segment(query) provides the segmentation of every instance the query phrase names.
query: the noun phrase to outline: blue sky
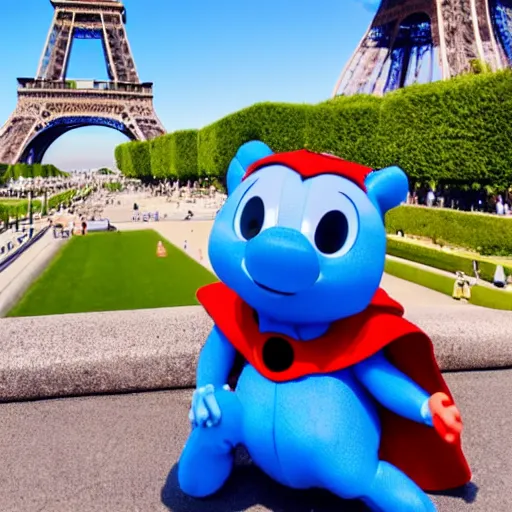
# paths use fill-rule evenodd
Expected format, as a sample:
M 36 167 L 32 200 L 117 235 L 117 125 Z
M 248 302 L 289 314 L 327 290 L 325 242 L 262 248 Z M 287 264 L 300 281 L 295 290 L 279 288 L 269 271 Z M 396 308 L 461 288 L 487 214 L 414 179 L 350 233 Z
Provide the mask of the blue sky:
M 259 101 L 272 101 L 316 103 L 329 97 L 340 72 L 366 30 L 376 10 L 378 1 L 364 0 L 180 0 L 126 0 L 128 36 L 141 80 L 154 82 L 155 106 L 158 115 L 168 131 L 189 128 L 200 128 L 226 115 Z M 0 9 L 2 60 L 0 64 L 0 126 L 8 117 L 16 105 L 16 78 L 35 76 L 53 13 L 50 0 L 24 0 L 20 2 L 8 2 L 3 0 Z M 64 169 L 94 167 L 113 164 L 113 147 L 126 140 L 122 134 L 107 128 L 88 127 L 70 132 L 54 142 L 44 159 Z M 75 41 L 67 77 L 107 79 L 100 41 Z

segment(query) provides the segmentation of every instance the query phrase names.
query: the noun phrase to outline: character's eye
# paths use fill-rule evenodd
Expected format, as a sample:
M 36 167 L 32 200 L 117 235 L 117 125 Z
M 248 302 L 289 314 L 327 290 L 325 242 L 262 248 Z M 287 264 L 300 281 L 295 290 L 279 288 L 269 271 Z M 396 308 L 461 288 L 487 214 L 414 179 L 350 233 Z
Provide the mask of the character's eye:
M 265 218 L 265 207 L 262 199 L 258 196 L 254 196 L 244 205 L 240 218 L 240 233 L 245 240 L 250 240 L 259 234 L 263 226 Z
M 333 254 L 340 250 L 346 242 L 349 229 L 347 217 L 340 210 L 332 210 L 324 214 L 317 226 L 314 236 L 314 241 L 317 248 L 320 252 L 328 255 Z
M 240 186 L 242 192 L 244 185 L 246 188 L 239 201 L 235 215 L 233 225 L 234 231 L 238 238 L 244 241 L 251 240 L 264 230 L 277 224 L 278 214 L 281 196 L 285 181 L 290 172 L 289 170 L 277 168 L 274 166 L 258 171 L 258 176 L 248 179 L 246 184 Z
M 348 252 L 353 245 L 357 237 L 359 220 L 357 211 L 351 200 L 345 195 L 332 187 L 329 181 L 329 187 L 320 187 L 318 182 L 317 187 L 310 189 L 304 212 L 301 229 L 320 253 L 328 257 L 337 257 Z

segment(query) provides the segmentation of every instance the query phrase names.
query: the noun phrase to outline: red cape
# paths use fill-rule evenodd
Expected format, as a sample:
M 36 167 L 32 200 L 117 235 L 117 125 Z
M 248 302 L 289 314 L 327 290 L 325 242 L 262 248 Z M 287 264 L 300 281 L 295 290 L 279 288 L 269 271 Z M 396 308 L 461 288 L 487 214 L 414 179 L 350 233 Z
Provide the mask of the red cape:
M 214 283 L 198 290 L 197 297 L 216 325 L 237 350 L 240 355 L 265 377 L 276 382 L 285 382 L 309 375 L 330 373 L 352 366 L 383 349 L 389 361 L 431 395 L 437 392 L 443 392 L 452 397 L 437 365 L 431 341 L 425 333 L 402 317 L 404 309 L 390 297 L 380 288 L 366 311 L 334 323 L 325 335 L 307 343 L 296 341 L 280 334 L 273 334 L 287 340 L 293 347 L 294 363 L 288 370 L 278 373 L 271 372 L 262 362 L 262 347 L 272 333 L 260 333 L 252 309 L 234 292 L 222 283 Z M 380 407 L 382 427 L 380 458 L 389 462 L 400 469 L 426 491 L 439 491 L 459 487 L 471 481 L 471 473 L 460 443 L 446 444 L 433 428 L 412 421 L 398 416 L 386 409 Z

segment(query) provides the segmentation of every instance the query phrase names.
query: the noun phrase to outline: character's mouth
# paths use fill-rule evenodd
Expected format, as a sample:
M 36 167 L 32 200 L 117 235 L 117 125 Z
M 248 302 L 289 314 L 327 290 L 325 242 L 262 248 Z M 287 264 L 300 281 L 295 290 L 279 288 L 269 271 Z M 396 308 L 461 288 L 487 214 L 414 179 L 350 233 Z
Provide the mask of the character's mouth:
M 255 281 L 254 282 L 255 284 L 261 288 L 271 293 L 286 296 L 290 296 L 295 295 L 294 293 L 286 292 L 281 291 L 270 288 Z

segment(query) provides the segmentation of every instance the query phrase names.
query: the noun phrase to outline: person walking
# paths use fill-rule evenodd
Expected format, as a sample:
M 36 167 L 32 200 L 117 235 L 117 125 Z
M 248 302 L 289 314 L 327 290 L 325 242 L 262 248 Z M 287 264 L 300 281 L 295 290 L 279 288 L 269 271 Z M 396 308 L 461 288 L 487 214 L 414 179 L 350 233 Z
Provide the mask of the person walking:
M 500 194 L 497 199 L 496 208 L 496 213 L 499 215 L 504 215 L 505 211 L 502 197 Z

